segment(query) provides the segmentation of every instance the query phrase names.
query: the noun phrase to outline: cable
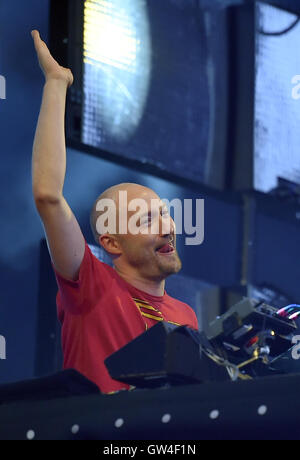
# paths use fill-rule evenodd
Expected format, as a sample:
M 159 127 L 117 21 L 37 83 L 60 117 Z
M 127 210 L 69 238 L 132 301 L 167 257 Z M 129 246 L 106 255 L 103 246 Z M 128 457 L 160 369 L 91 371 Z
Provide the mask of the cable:
M 235 381 L 239 376 L 239 371 L 236 366 L 228 361 L 228 357 L 227 353 L 224 348 L 219 347 L 215 342 L 214 347 L 215 351 L 216 349 L 216 353 L 211 352 L 214 356 L 222 360 L 223 361 L 222 363 L 218 362 L 217 364 L 225 366 L 228 373 L 231 379 L 231 380 Z
M 243 374 L 239 372 L 238 366 L 222 358 L 211 351 L 201 347 L 201 352 L 203 351 L 206 356 L 217 364 L 225 367 L 232 381 L 238 380 L 236 379 L 239 378 L 243 380 L 249 380 L 253 378 L 247 374 Z
M 251 363 L 252 362 L 257 361 L 255 360 L 259 359 L 260 356 L 258 355 L 248 360 L 243 362 L 238 365 L 237 366 L 238 370 L 239 369 Z
M 276 312 L 276 315 L 282 317 L 288 317 L 289 319 L 293 319 L 291 316 L 296 313 L 300 314 L 300 305 L 296 304 L 292 304 L 282 308 Z M 295 318 L 297 316 L 296 314 Z
M 290 26 L 285 29 L 281 31 L 276 32 L 272 32 L 264 31 L 263 29 L 259 28 L 257 30 L 258 33 L 265 36 L 281 36 L 286 34 L 296 27 L 300 21 L 300 17 L 298 17 Z

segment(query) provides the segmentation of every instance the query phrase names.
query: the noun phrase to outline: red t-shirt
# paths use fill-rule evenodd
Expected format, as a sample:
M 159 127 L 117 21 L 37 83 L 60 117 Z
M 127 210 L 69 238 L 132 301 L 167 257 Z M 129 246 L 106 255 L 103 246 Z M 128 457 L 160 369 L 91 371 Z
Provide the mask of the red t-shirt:
M 64 358 L 63 369 L 70 368 L 75 369 L 97 384 L 103 393 L 111 392 L 129 388 L 129 385 L 111 379 L 104 363 L 105 358 L 122 347 L 159 321 L 163 320 L 174 324 L 187 325 L 198 330 L 197 318 L 191 307 L 180 301 L 172 298 L 165 292 L 163 296 L 153 296 L 137 289 L 128 283 L 119 276 L 115 269 L 97 259 L 86 244 L 84 256 L 77 281 L 69 280 L 63 277 L 54 269 L 59 289 L 57 295 L 57 306 L 58 318 L 62 325 L 62 345 Z

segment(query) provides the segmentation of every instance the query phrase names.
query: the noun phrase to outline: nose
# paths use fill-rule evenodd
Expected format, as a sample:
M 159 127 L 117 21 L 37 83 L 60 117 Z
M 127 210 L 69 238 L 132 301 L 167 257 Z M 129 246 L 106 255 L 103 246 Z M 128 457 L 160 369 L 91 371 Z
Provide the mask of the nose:
M 175 224 L 173 220 L 170 215 L 165 215 L 167 216 L 162 215 L 164 216 L 160 216 L 160 236 L 167 236 L 175 234 Z

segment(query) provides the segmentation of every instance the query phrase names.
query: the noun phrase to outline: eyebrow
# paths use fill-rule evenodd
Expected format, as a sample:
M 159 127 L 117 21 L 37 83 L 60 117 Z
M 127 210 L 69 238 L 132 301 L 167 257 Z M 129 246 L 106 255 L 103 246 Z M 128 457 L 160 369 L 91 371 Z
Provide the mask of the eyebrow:
M 168 208 L 166 204 L 163 204 L 159 206 L 159 211 L 163 211 L 161 210 L 166 209 L 168 212 Z M 140 218 L 144 217 L 145 216 L 151 216 L 152 212 L 152 210 L 151 210 L 149 211 L 147 212 L 149 213 L 145 213 L 140 216 Z M 154 211 L 156 215 L 156 207 L 154 210 Z

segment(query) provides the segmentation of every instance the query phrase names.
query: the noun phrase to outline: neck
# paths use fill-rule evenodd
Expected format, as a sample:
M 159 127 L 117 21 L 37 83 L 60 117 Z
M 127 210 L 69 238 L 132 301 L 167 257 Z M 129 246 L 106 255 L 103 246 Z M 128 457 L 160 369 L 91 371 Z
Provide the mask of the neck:
M 121 278 L 122 278 L 127 282 L 136 288 L 150 295 L 157 296 L 163 296 L 165 287 L 165 280 L 152 280 L 142 278 L 140 275 L 136 274 L 128 273 L 123 272 L 122 269 L 118 268 L 114 266 L 115 269 Z

